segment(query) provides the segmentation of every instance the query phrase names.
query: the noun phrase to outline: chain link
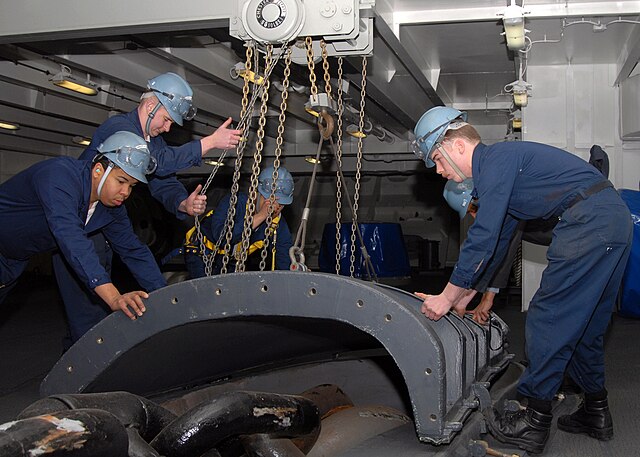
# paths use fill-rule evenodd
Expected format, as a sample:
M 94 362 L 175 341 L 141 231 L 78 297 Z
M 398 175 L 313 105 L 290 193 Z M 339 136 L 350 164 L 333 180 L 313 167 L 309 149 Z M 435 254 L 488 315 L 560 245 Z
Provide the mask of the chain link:
M 271 193 L 269 198 L 270 202 L 269 210 L 266 220 L 266 226 L 264 244 L 261 254 L 260 271 L 264 271 L 268 252 L 270 235 L 273 239 L 272 244 L 274 248 L 273 254 L 275 257 L 275 250 L 277 230 L 271 230 L 273 219 L 273 205 L 275 202 L 275 194 L 278 183 L 278 176 L 280 165 L 280 159 L 282 152 L 286 116 L 291 60 L 291 55 L 292 49 L 288 48 L 285 58 L 285 62 L 284 77 L 282 83 L 283 87 L 281 97 L 279 120 L 277 131 L 278 132 L 276 140 L 275 156 L 273 165 L 272 184 Z
M 337 100 L 338 107 L 337 114 L 337 138 L 336 161 L 337 170 L 336 173 L 336 258 L 336 274 L 340 274 L 341 262 L 341 220 L 342 216 L 341 212 L 342 206 L 342 182 L 340 174 L 342 168 L 343 124 L 343 114 L 344 110 L 343 97 L 343 71 L 342 67 L 343 61 L 343 57 L 338 57 L 338 61 Z
M 323 75 L 325 83 L 325 89 L 328 99 L 332 99 L 331 92 L 332 90 L 330 82 L 330 75 L 329 68 L 328 57 L 325 40 L 320 40 L 320 44 L 322 51 L 322 61 L 324 73 Z
M 309 35 L 305 38 L 305 42 L 307 54 L 307 60 L 309 72 L 310 86 L 310 90 L 313 97 L 317 99 L 317 91 L 314 58 L 313 54 L 312 39 Z
M 360 188 L 360 183 L 363 149 L 363 140 L 362 135 L 359 135 L 357 145 L 358 149 L 357 154 L 354 197 L 353 210 L 353 218 L 351 236 L 350 276 L 353 277 L 355 270 L 355 250 L 356 232 L 358 228 L 358 215 Z M 361 95 L 360 104 L 359 131 L 364 132 L 364 126 L 365 108 L 367 65 L 367 57 L 363 55 L 362 62 L 362 74 Z

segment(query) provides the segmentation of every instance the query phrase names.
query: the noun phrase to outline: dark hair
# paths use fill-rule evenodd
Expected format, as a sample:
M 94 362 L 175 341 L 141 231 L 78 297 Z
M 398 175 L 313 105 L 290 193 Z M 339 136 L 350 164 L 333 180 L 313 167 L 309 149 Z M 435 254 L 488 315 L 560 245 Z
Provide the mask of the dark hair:
M 101 164 L 104 170 L 106 170 L 110 164 L 112 168 L 120 168 L 112 162 L 106 157 L 102 154 L 98 153 L 94 158 L 92 162 L 92 169 L 97 163 Z

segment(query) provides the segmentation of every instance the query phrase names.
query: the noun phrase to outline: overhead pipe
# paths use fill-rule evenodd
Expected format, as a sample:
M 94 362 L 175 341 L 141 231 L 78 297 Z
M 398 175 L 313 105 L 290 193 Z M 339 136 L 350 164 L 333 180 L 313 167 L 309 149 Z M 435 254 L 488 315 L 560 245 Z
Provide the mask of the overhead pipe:
M 4 457 L 31 457 L 42 455 L 49 457 L 63 456 L 68 457 L 123 457 L 127 455 L 129 445 L 125 428 L 115 416 L 109 412 L 97 409 L 78 409 L 31 417 L 0 425 L 0 455 Z
M 175 419 L 176 415 L 146 398 L 126 392 L 108 392 L 104 393 L 80 394 L 71 394 L 53 395 L 33 403 L 20 413 L 18 418 L 23 419 L 59 411 L 90 408 L 104 410 L 114 415 L 127 428 L 135 428 L 141 437 L 147 442 L 152 440 L 161 430 Z
M 229 437 L 261 433 L 274 437 L 292 437 L 304 435 L 314 432 L 320 425 L 319 411 L 313 402 L 303 397 L 259 392 L 238 391 L 223 394 L 212 401 L 197 406 L 175 420 L 161 431 L 149 444 L 165 457 L 184 457 L 201 455 Z

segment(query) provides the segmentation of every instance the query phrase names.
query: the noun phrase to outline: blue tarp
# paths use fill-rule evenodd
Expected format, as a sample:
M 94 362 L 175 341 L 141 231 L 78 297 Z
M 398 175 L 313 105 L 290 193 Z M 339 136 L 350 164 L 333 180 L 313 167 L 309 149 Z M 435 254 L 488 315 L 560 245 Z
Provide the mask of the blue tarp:
M 411 270 L 408 256 L 400 224 L 394 223 L 360 223 L 359 225 L 366 249 L 371 259 L 377 277 L 405 277 L 410 276 Z M 319 256 L 319 267 L 322 272 L 336 272 L 336 229 L 335 224 L 325 224 Z M 340 275 L 350 276 L 351 239 L 352 223 L 345 223 L 341 225 L 340 252 Z M 356 234 L 355 268 L 354 277 L 369 279 L 367 273 L 361 253 L 359 240 Z
M 622 289 L 622 293 L 619 314 L 632 317 L 640 317 L 640 192 L 626 189 L 619 190 L 622 198 L 630 209 L 634 226 L 633 229 L 633 239 L 631 252 L 624 276 Z

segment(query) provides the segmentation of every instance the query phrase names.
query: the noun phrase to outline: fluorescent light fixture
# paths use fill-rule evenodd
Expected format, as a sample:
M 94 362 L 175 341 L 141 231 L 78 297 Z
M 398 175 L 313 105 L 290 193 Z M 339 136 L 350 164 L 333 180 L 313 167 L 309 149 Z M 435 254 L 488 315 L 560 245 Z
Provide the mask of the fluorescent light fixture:
M 515 0 L 511 0 L 511 4 L 506 8 L 502 14 L 503 16 L 504 34 L 506 38 L 508 48 L 515 51 L 523 49 L 525 46 L 524 8 L 515 4 Z
M 87 81 L 80 81 L 72 75 L 69 67 L 61 64 L 61 71 L 52 77 L 50 81 L 54 84 L 72 91 L 86 95 L 96 95 L 98 92 L 98 87 L 94 82 L 90 81 L 89 75 L 87 74 Z
M 224 161 L 219 161 L 216 159 L 210 158 L 206 158 L 202 161 L 206 164 L 212 166 L 225 166 L 225 165 Z
M 72 139 L 73 143 L 84 146 L 88 146 L 91 142 L 92 141 L 88 138 L 80 136 L 74 136 Z
M 1 129 L 12 130 L 17 130 L 21 127 L 17 124 L 12 122 L 4 121 L 0 120 L 0 127 Z

